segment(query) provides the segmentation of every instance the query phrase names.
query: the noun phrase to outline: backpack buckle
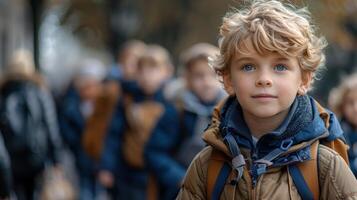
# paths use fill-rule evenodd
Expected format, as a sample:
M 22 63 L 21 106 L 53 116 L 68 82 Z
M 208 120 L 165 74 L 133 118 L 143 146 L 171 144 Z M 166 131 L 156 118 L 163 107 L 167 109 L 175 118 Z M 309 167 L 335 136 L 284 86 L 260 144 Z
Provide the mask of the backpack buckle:
M 245 162 L 244 158 L 242 154 L 240 154 L 238 155 L 232 159 L 232 164 L 234 169 L 237 170 L 238 174 L 237 172 L 237 177 L 232 180 L 231 180 L 230 184 L 232 185 L 236 185 L 240 179 L 243 175 L 243 170 L 244 170 L 243 168 L 246 163 Z
M 280 149 L 284 151 L 286 151 L 292 146 L 293 142 L 293 140 L 291 139 L 286 140 L 282 141 L 281 146 L 280 144 Z
M 233 158 L 232 160 L 232 164 L 235 169 L 237 169 L 244 166 L 246 164 L 244 158 L 242 154 L 239 154 L 239 155 Z

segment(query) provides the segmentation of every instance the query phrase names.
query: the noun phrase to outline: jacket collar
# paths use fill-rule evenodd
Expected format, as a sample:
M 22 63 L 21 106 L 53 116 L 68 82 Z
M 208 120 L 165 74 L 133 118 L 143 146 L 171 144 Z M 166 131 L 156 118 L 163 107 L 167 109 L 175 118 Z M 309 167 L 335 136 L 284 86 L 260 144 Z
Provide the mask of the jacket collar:
M 216 149 L 222 151 L 228 156 L 232 157 L 226 145 L 223 141 L 223 139 L 227 131 L 231 134 L 233 133 L 237 139 L 238 144 L 244 148 L 252 149 L 251 138 L 248 128 L 243 124 L 234 123 L 233 120 L 225 120 L 228 119 L 236 119 L 239 121 L 243 117 L 237 110 L 231 108 L 239 105 L 239 104 L 235 97 L 229 97 L 217 105 L 214 110 L 211 123 L 207 130 L 204 132 L 203 137 L 204 141 Z M 293 144 L 286 153 L 291 153 L 308 146 L 315 141 L 321 138 L 326 137 L 329 135 L 338 135 L 343 133 L 338 127 L 332 128 L 330 124 L 338 125 L 338 123 L 334 117 L 330 118 L 332 113 L 322 107 L 310 97 L 306 96 L 311 108 L 312 116 L 311 122 L 294 134 L 287 134 L 293 142 Z M 288 117 L 277 130 L 277 132 L 270 133 L 261 138 L 260 146 L 265 146 L 261 153 L 263 154 L 272 150 L 280 145 L 282 141 L 282 136 L 287 133 L 282 133 L 282 129 L 289 127 L 284 123 L 288 123 L 289 117 Z M 292 113 L 294 110 L 294 103 L 290 110 Z M 327 129 L 324 127 L 329 127 L 330 134 L 327 133 Z

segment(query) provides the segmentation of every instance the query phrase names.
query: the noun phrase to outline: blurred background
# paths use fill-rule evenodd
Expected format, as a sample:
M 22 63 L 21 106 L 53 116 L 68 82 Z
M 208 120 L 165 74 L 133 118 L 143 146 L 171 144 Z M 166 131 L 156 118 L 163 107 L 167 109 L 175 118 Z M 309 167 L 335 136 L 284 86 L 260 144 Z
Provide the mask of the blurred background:
M 172 55 L 174 62 L 178 62 L 178 53 L 182 50 L 197 42 L 208 42 L 217 45 L 217 36 L 222 17 L 226 11 L 233 7 L 237 7 L 245 1 L 233 0 L 197 0 L 193 1 L 187 0 L 152 0 L 148 1 L 142 0 L 0 0 L 0 66 L 5 66 L 13 50 L 22 47 L 33 51 L 37 68 L 46 75 L 55 93 L 63 89 L 79 60 L 84 57 L 95 57 L 101 60 L 109 66 L 116 61 L 118 49 L 122 43 L 129 39 L 139 39 L 149 43 L 157 43 L 167 48 Z M 295 4 L 308 6 L 312 13 L 316 23 L 320 28 L 320 32 L 327 37 L 329 44 L 327 51 L 327 69 L 321 73 L 321 80 L 315 86 L 315 95 L 325 103 L 327 94 L 331 87 L 337 84 L 342 75 L 350 73 L 355 70 L 357 63 L 356 49 L 357 43 L 357 0 L 314 0 L 308 1 L 296 0 L 291 2 Z
M 140 127 L 137 132 L 148 132 L 147 141 L 142 142 L 142 152 L 146 143 L 168 151 L 163 153 L 166 157 L 151 161 L 156 165 L 173 163 L 171 172 L 180 172 L 172 176 L 166 176 L 159 166 L 156 172 L 163 177 L 161 183 L 165 190 L 166 199 L 173 199 L 189 164 L 194 155 L 205 146 L 200 135 L 207 126 L 215 103 L 226 95 L 220 86 L 213 71 L 208 65 L 207 57 L 217 52 L 217 48 L 209 44 L 217 45 L 219 27 L 226 12 L 251 1 L 247 0 L 0 0 L 0 73 L 3 77 L 0 89 L 0 133 L 5 138 L 0 138 L 0 169 L 10 169 L 14 172 L 0 170 L 0 198 L 11 199 L 143 199 L 135 186 L 140 182 L 149 182 L 148 174 L 143 168 L 121 165 L 122 154 L 125 149 L 123 135 L 131 133 L 137 141 L 137 137 L 129 125 Z M 306 6 L 311 12 L 319 33 L 325 36 L 329 44 L 326 50 L 326 67 L 318 73 L 318 78 L 311 93 L 322 105 L 327 106 L 330 91 L 342 81 L 344 77 L 357 71 L 357 0 L 289 0 L 299 7 Z M 156 99 L 159 95 L 153 95 L 150 90 L 164 93 L 172 98 L 170 103 L 176 103 L 175 99 L 191 101 L 188 107 L 178 106 L 180 116 L 175 117 L 175 113 L 164 114 L 161 120 L 150 122 L 165 130 L 163 135 L 153 137 L 149 134 L 162 134 L 159 130 L 141 130 L 144 119 L 152 118 L 154 112 L 148 111 L 150 117 L 135 118 L 135 106 L 148 100 L 167 105 L 166 99 Z M 48 167 L 43 167 L 47 157 L 32 171 L 28 171 L 28 166 L 24 162 L 33 151 L 28 151 L 18 156 L 16 146 L 18 138 L 22 134 L 24 143 L 31 142 L 38 124 L 47 130 L 47 135 L 38 137 L 51 138 L 45 142 L 49 147 L 43 154 L 50 154 L 55 170 L 49 173 L 52 178 L 47 178 Z M 39 123 L 21 123 L 29 112 L 27 107 L 36 108 L 42 117 Z M 27 105 L 28 97 L 20 92 L 27 91 L 40 97 L 37 105 Z M 7 102 L 14 108 L 12 102 L 21 103 L 22 108 L 12 112 L 15 116 L 7 118 Z M 139 96 L 142 101 L 125 106 L 126 95 Z M 354 153 L 355 174 L 357 177 L 357 140 L 350 144 Z M 32 68 L 36 69 L 43 77 L 46 86 L 44 91 L 39 79 Z M 15 124 L 24 133 L 12 134 L 9 126 Z M 131 149 L 140 145 L 128 144 L 129 157 L 135 158 L 144 156 L 130 155 Z M 19 175 L 16 170 L 27 170 L 27 173 Z M 197 152 L 192 151 L 191 144 L 197 145 Z M 150 170 L 155 172 L 155 166 L 148 165 Z M 163 48 L 146 44 L 160 44 Z M 127 119 L 134 119 L 130 125 Z M 58 198 L 62 193 L 66 197 Z M 25 48 L 25 52 L 17 51 Z M 187 53 L 186 58 L 181 52 Z M 165 144 L 171 144 L 169 149 Z M 7 123 L 14 119 L 14 123 Z M 170 141 L 176 137 L 177 141 Z M 207 43 L 194 46 L 198 43 Z M 186 158 L 191 153 L 192 157 Z

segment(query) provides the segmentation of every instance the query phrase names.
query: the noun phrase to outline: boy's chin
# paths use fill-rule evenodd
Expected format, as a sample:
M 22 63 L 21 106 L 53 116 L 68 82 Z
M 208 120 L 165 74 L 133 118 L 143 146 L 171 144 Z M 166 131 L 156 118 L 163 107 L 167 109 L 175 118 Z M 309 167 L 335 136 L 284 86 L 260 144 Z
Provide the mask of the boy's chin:
M 272 119 L 279 116 L 285 116 L 287 114 L 288 110 L 284 109 L 261 109 L 257 108 L 248 112 L 256 118 L 267 119 L 271 118 Z

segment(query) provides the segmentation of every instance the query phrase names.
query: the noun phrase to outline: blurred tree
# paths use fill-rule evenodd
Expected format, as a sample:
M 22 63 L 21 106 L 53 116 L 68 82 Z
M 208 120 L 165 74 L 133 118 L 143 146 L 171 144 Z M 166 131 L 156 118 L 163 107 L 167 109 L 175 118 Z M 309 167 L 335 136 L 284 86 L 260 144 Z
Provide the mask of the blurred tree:
M 68 6 L 63 15 L 61 20 L 61 24 L 72 31 L 79 39 L 89 47 L 94 48 L 102 48 L 107 45 L 108 41 L 109 30 L 108 23 L 108 14 L 106 13 L 105 6 L 106 5 L 104 1 L 96 0 L 72 0 L 68 2 Z
M 3 69 L 7 64 L 7 60 L 11 55 L 13 51 L 19 48 L 25 48 L 31 51 L 33 50 L 36 44 L 34 37 L 34 29 L 35 31 L 34 23 L 33 14 L 38 12 L 31 9 L 34 2 L 29 1 L 25 0 L 1 0 L 0 3 L 0 64 Z
M 35 64 L 36 68 L 39 68 L 39 27 L 41 23 L 41 16 L 43 12 L 42 6 L 43 4 L 43 0 L 30 0 L 30 6 L 32 18 L 33 32 L 33 51 Z

